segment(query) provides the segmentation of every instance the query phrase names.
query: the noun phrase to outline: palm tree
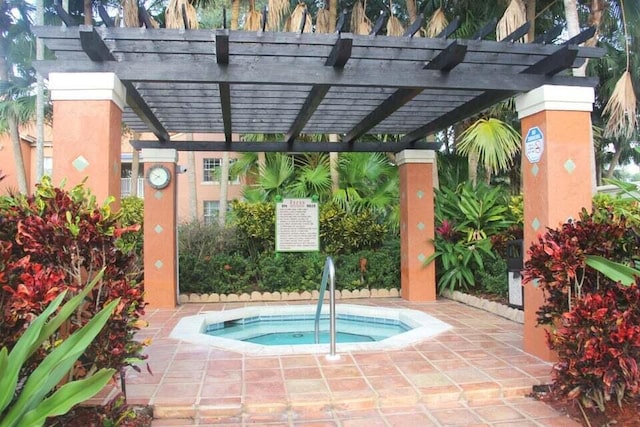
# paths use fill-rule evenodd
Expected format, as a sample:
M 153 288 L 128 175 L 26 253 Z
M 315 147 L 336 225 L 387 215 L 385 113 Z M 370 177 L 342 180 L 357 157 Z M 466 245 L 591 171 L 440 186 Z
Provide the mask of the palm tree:
M 35 80 L 33 70 L 30 66 L 30 62 L 35 51 L 33 38 L 30 32 L 29 12 L 31 8 L 24 0 L 13 0 L 0 3 L 0 132 L 8 132 L 11 138 L 17 177 L 18 190 L 23 193 L 27 193 L 28 189 L 19 131 L 19 126 L 31 120 L 35 112 L 35 105 L 31 87 Z
M 481 118 L 468 127 L 459 137 L 457 147 L 458 152 L 469 157 L 474 156 L 485 170 L 486 182 L 489 183 L 492 174 L 508 170 L 513 163 L 514 155 L 519 151 L 520 143 L 520 134 L 508 124 L 496 118 Z M 469 178 L 475 187 L 477 181 L 477 171 L 469 168 Z

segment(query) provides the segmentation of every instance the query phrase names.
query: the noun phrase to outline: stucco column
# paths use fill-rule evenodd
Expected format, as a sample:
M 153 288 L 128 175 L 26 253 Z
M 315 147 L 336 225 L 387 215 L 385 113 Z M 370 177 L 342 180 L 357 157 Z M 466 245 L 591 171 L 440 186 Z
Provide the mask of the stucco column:
M 120 157 L 122 126 L 122 111 L 125 105 L 126 90 L 115 74 L 111 73 L 50 73 L 49 78 L 49 86 L 53 103 L 53 184 L 58 185 L 66 179 L 65 187 L 69 189 L 86 179 L 86 185 L 101 203 L 111 196 L 115 198 L 112 209 L 119 210 L 120 198 L 121 161 Z
M 142 149 L 141 160 L 144 164 L 145 174 L 144 195 L 144 276 L 145 300 L 151 308 L 172 308 L 177 305 L 178 285 L 177 234 L 177 214 L 176 197 L 177 193 L 176 164 L 178 158 L 176 149 Z M 149 183 L 148 175 L 151 168 L 162 165 L 170 171 L 170 180 L 168 186 L 161 189 L 153 188 Z
M 525 260 L 528 256 L 528 249 L 547 228 L 556 228 L 571 218 L 576 218 L 581 210 L 591 206 L 592 194 L 592 127 L 590 114 L 594 100 L 593 88 L 557 86 L 543 86 L 516 98 L 516 107 L 521 121 L 523 137 L 522 167 L 524 205 L 524 238 Z M 536 312 L 544 301 L 543 292 L 533 283 L 525 285 L 524 296 L 525 323 L 524 328 L 524 350 L 546 360 L 554 360 L 554 355 L 547 347 L 544 328 L 537 327 Z
M 424 262 L 434 251 L 432 240 L 434 236 L 434 200 L 433 179 L 435 155 L 434 150 L 404 150 L 396 155 L 396 161 L 399 167 L 400 183 L 400 202 L 401 218 L 400 227 L 401 249 L 401 297 L 409 301 L 432 301 L 436 300 L 435 263 L 424 267 Z

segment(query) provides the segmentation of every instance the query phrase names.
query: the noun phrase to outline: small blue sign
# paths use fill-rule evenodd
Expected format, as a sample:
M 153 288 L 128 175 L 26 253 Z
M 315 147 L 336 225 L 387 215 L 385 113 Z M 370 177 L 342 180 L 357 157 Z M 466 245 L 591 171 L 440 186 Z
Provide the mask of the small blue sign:
M 543 133 L 539 127 L 531 127 L 528 131 L 525 137 L 524 146 L 525 154 L 530 163 L 535 163 L 539 162 L 541 158 L 544 151 L 544 137 Z

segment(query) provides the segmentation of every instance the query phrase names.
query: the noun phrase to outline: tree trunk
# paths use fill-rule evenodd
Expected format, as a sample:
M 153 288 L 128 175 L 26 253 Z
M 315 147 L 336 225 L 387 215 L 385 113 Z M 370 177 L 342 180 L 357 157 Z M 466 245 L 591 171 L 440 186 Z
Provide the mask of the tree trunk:
M 220 176 L 220 189 L 219 212 L 219 222 L 222 227 L 226 224 L 226 218 L 228 198 L 229 174 L 229 152 L 224 151 L 222 158 Z
M 613 157 L 611 161 L 608 169 L 606 173 L 605 178 L 610 179 L 613 177 L 615 170 L 619 163 L 620 158 L 623 150 L 622 147 L 614 145 L 615 151 Z
M 413 23 L 417 18 L 417 11 L 416 0 L 406 0 L 406 5 L 409 21 L 409 25 Z
M 28 194 L 27 182 L 20 138 L 18 126 L 19 124 L 17 119 L 14 114 L 10 114 L 7 118 L 13 150 L 15 166 L 16 166 L 16 177 L 19 191 L 24 194 Z
M 329 0 L 329 28 L 331 33 L 334 33 L 336 31 L 337 11 L 338 0 Z
M 530 27 L 528 32 L 527 41 L 530 42 L 534 40 L 535 36 L 535 29 L 536 7 L 536 0 L 525 0 L 526 14 L 526 20 L 530 23 Z
M 241 0 L 232 0 L 231 16 L 230 27 L 231 30 L 238 30 L 239 23 L 240 3 Z
M 44 80 L 41 74 L 37 72 L 36 99 L 36 151 L 35 174 L 36 183 L 40 181 L 44 173 L 44 90 Z M 38 25 L 44 25 L 44 0 L 37 0 L 36 5 L 36 21 Z M 44 44 L 41 38 L 36 38 L 36 60 L 44 60 Z
M 339 188 L 339 171 L 338 166 L 339 156 L 337 152 L 329 152 L 330 168 L 330 173 L 331 179 L 332 185 L 331 183 L 332 192 L 336 192 Z M 335 143 L 339 142 L 339 134 L 329 134 L 329 141 Z
M 131 183 L 132 181 L 131 188 L 131 193 L 130 193 L 132 197 L 138 197 L 138 179 L 140 168 L 140 152 L 135 148 L 132 153 L 132 158 Z M 133 134 L 137 138 L 137 134 Z
M 84 12 L 84 24 L 87 25 L 92 25 L 93 23 L 93 17 L 92 0 L 83 0 Z
M 187 159 L 188 163 L 187 168 L 188 190 L 189 198 L 188 202 L 189 210 L 189 217 L 192 222 L 198 221 L 198 204 L 197 195 L 196 172 L 196 167 L 195 154 L 193 151 L 189 151 L 187 155 Z M 192 134 L 188 134 L 188 139 L 192 139 Z
M 468 155 L 468 173 L 469 179 L 472 183 L 473 187 L 475 187 L 477 183 L 478 171 L 478 162 L 479 158 L 477 153 L 471 150 Z

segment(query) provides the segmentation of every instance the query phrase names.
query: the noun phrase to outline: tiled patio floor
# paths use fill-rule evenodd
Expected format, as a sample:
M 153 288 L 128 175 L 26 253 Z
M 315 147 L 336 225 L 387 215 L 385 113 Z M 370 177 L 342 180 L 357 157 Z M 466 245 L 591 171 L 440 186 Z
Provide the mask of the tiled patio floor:
M 128 402 L 154 405 L 155 426 L 183 425 L 341 426 L 563 426 L 578 425 L 541 402 L 526 397 L 534 384 L 549 383 L 550 365 L 522 351 L 522 325 L 449 300 L 441 300 L 431 303 L 411 303 L 395 299 L 350 300 L 349 303 L 409 308 L 425 312 L 453 326 L 449 331 L 398 351 L 342 353 L 339 361 L 328 361 L 323 355 L 249 356 L 220 349 L 186 343 L 168 338 L 171 331 L 181 317 L 207 311 L 241 307 L 246 303 L 188 304 L 173 310 L 148 310 L 147 319 L 151 325 L 139 336 L 152 338 L 148 362 L 153 374 L 128 370 L 126 383 Z

